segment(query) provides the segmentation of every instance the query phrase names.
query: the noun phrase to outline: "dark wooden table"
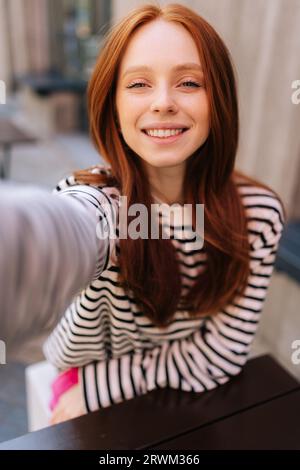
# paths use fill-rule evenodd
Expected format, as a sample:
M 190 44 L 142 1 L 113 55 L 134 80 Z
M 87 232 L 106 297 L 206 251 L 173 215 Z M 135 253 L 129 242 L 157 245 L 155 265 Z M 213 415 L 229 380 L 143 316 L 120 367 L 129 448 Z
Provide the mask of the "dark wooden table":
M 212 391 L 201 394 L 197 394 L 167 389 L 157 390 L 137 398 L 21 437 L 1 444 L 0 450 L 33 449 L 132 450 L 167 449 L 171 450 L 238 449 L 300 449 L 300 384 L 271 357 L 266 355 L 248 361 L 242 373 L 226 384 Z
M 0 159 L 0 178 L 7 178 L 9 175 L 11 152 L 12 147 L 14 144 L 25 143 L 32 143 L 36 141 L 36 139 L 17 127 L 12 121 L 6 118 L 0 118 L 0 145 L 2 148 L 3 153 L 2 158 L 2 162 Z

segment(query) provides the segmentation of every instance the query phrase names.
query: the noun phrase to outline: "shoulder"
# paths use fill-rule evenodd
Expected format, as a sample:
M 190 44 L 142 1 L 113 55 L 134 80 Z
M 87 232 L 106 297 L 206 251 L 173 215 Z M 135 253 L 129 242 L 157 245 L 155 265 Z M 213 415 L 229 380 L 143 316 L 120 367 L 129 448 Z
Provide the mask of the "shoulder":
M 103 184 L 98 185 L 86 183 L 84 184 L 77 182 L 73 174 L 65 177 L 60 180 L 53 191 L 54 194 L 64 194 L 71 195 L 75 197 L 87 200 L 94 204 L 101 203 L 102 206 L 104 203 L 116 205 L 118 203 L 120 196 L 120 190 L 115 186 L 110 186 Z M 110 175 L 111 169 L 102 165 L 97 165 L 90 169 L 91 174 L 105 174 Z
M 281 236 L 285 223 L 285 211 L 282 202 L 276 192 L 269 188 L 262 187 L 256 184 L 240 179 L 235 182 L 242 201 L 245 211 L 249 235 L 256 235 L 263 238 L 267 244 L 268 243 L 278 241 Z

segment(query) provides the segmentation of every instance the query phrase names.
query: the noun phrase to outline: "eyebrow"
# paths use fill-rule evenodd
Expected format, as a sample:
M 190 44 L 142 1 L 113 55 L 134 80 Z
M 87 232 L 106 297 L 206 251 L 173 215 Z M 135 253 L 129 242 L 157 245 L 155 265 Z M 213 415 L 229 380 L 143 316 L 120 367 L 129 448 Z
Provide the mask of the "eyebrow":
M 180 64 L 174 67 L 173 68 L 173 72 L 174 71 L 195 70 L 203 72 L 202 68 L 199 64 L 195 63 L 183 63 L 185 64 Z M 134 66 L 130 67 L 124 72 L 123 77 L 124 78 L 127 74 L 136 72 L 141 71 L 143 71 L 148 72 L 152 70 L 151 67 L 144 65 L 140 65 L 142 66 Z

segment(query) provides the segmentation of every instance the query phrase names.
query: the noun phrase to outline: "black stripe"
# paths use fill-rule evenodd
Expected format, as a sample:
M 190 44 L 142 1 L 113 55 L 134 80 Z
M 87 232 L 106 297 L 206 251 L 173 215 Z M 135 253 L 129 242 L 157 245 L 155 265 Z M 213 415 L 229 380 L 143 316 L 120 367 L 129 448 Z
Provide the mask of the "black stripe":
M 94 367 L 94 376 L 96 392 L 98 407 L 100 408 L 103 406 L 101 406 L 99 390 L 98 384 L 97 369 L 97 362 L 95 362 L 93 363 Z
M 123 388 L 122 381 L 122 373 L 121 366 L 122 368 L 121 357 L 117 358 L 117 365 L 118 377 L 118 381 L 120 389 L 122 400 L 124 400 L 126 399 Z
M 84 366 L 83 365 L 82 370 L 83 387 L 84 397 L 85 405 L 88 412 L 91 412 L 91 410 L 89 406 L 87 394 L 86 380 L 85 376 L 85 372 L 86 366 Z
M 240 344 L 243 346 L 247 347 L 248 345 L 248 343 L 246 343 L 240 340 L 238 340 L 235 338 L 233 338 L 224 334 L 212 320 L 213 319 L 209 319 L 208 328 L 210 323 L 213 324 L 214 327 L 217 331 L 219 335 L 226 339 L 230 340 L 231 342 Z M 244 355 L 244 353 L 240 353 L 235 351 L 234 354 L 239 355 Z M 212 335 L 214 334 L 212 330 L 209 330 Z M 228 324 L 224 323 L 227 327 L 228 327 Z
M 199 382 L 202 387 L 206 390 L 207 390 L 203 383 L 201 382 L 197 376 L 195 376 L 195 375 L 191 369 L 191 368 L 189 364 L 185 358 L 182 349 L 182 344 L 179 340 L 178 347 L 178 348 L 180 352 L 181 358 L 188 370 L 191 376 L 198 382 Z
M 222 313 L 230 318 L 238 320 L 246 323 L 257 324 L 259 323 L 259 319 L 255 320 L 251 320 L 240 317 L 232 314 L 228 312 L 224 309 L 223 308 Z
M 109 398 L 110 404 L 114 404 L 114 402 L 111 391 L 110 386 L 110 376 L 109 371 L 110 361 L 107 361 L 103 364 L 105 364 L 105 368 L 106 384 Z
M 134 355 L 130 354 L 130 363 L 129 367 L 130 373 L 130 379 L 132 388 L 134 395 L 134 396 L 138 396 L 137 390 L 136 390 L 134 381 L 132 373 L 133 367 L 133 356 Z
M 200 346 L 197 341 L 198 341 L 195 336 L 194 338 L 194 342 L 196 347 L 198 347 L 198 348 L 206 359 L 208 364 L 211 364 L 217 369 L 225 376 L 231 376 L 229 373 L 224 370 L 221 366 L 216 364 L 212 359 L 210 359 Z M 207 347 L 210 351 L 214 352 L 210 346 L 211 345 L 208 345 L 204 334 L 201 339 L 202 339 L 203 342 Z
M 255 204 L 253 205 L 245 205 L 244 207 L 248 209 L 252 209 L 250 208 L 256 209 L 260 208 L 261 209 L 268 209 L 277 213 L 279 218 L 280 223 L 283 225 L 284 225 L 284 220 L 283 222 L 282 217 L 280 211 L 276 208 L 272 206 L 270 206 L 263 204 Z

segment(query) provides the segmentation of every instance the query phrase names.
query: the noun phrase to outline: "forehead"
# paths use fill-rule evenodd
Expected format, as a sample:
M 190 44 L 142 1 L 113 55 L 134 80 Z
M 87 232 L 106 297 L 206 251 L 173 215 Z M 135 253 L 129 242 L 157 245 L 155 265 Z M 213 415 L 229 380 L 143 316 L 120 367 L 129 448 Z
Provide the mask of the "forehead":
M 154 66 L 162 67 L 171 65 L 175 66 L 179 63 L 193 62 L 201 65 L 200 59 L 197 47 L 190 33 L 180 24 L 159 19 L 142 26 L 134 32 L 126 48 L 120 63 L 120 70 L 121 74 L 126 71 L 127 67 L 138 66 L 141 64 L 145 64 L 151 67 Z

